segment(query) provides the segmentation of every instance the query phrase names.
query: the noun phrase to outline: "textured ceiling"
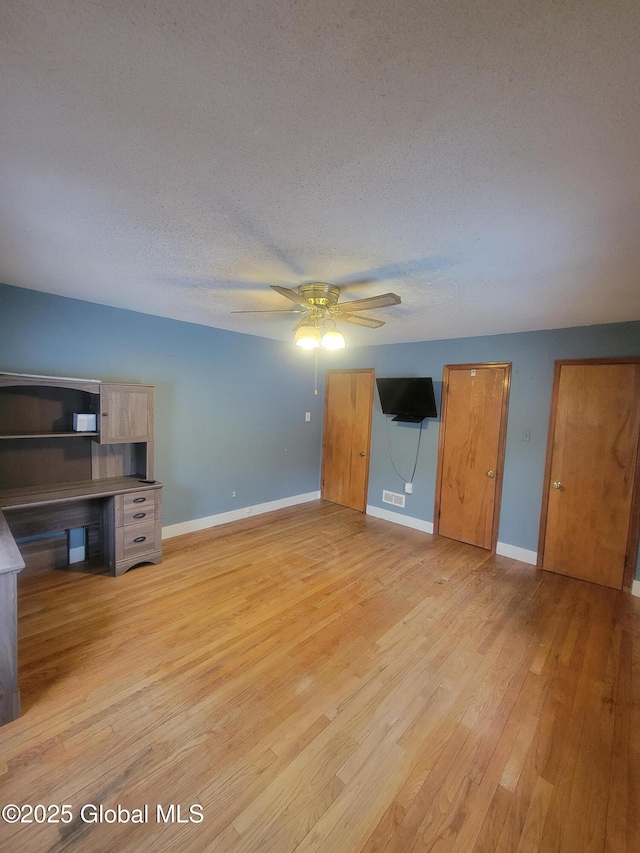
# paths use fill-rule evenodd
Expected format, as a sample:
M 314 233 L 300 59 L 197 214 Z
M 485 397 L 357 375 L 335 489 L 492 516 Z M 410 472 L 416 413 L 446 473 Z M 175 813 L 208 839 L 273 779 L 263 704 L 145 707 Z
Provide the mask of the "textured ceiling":
M 289 339 L 296 315 L 231 314 L 231 310 L 288 308 L 290 304 L 267 287 L 320 280 L 343 284 L 343 301 L 394 290 L 403 305 L 370 313 L 387 324 L 379 330 L 342 327 L 350 344 L 388 343 L 640 319 L 640 3 L 636 0 L 488 0 L 481 2 L 418 0 L 173 0 L 1 0 L 0 11 L 0 282 L 269 337 Z

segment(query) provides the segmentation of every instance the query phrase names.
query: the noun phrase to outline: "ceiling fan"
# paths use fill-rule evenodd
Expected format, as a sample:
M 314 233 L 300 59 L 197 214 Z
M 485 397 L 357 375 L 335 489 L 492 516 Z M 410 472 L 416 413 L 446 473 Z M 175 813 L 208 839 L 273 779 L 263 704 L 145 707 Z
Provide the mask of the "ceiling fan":
M 312 282 L 301 285 L 295 290 L 276 285 L 269 285 L 273 290 L 296 304 L 299 308 L 250 311 L 235 311 L 231 313 L 296 313 L 304 315 L 294 328 L 296 344 L 306 349 L 314 349 L 322 345 L 329 349 L 339 349 L 345 346 L 344 336 L 334 329 L 336 321 L 350 323 L 370 328 L 378 328 L 384 325 L 383 321 L 360 315 L 359 312 L 393 306 L 401 303 L 400 297 L 393 293 L 388 293 L 341 303 L 339 302 L 340 290 L 338 286 L 321 282 Z

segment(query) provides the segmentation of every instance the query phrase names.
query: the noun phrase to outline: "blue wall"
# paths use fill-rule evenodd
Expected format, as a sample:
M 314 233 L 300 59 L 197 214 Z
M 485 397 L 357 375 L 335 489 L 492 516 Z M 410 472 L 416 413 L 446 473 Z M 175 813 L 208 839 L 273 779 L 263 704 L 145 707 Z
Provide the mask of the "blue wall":
M 81 377 L 156 384 L 156 478 L 164 482 L 163 523 L 169 525 L 277 499 L 318 490 L 321 443 L 321 398 L 313 396 L 313 366 L 288 344 L 59 297 L 30 290 L 0 285 L 0 369 L 4 371 Z M 305 423 L 305 410 L 313 413 L 311 423 Z
M 313 396 L 313 357 L 283 343 L 0 285 L 0 370 L 43 373 L 156 384 L 156 476 L 165 483 L 164 524 L 172 524 L 318 489 L 321 445 L 321 400 Z M 640 355 L 640 322 L 484 337 L 349 349 L 322 357 L 321 368 L 374 367 L 378 376 L 433 376 L 439 409 L 443 365 L 450 363 L 512 361 L 512 376 L 499 541 L 535 551 L 537 543 L 554 361 L 563 358 Z M 376 394 L 373 420 L 369 504 L 398 512 L 380 500 L 384 489 L 400 492 L 413 467 L 419 432 L 415 425 L 392 423 L 382 414 Z M 405 515 L 427 521 L 433 521 L 439 421 L 425 421 L 412 495 L 406 497 Z M 387 429 L 392 456 L 402 478 L 393 471 L 387 449 Z M 312 411 L 312 423 L 304 423 L 304 411 Z M 532 433 L 529 443 L 521 439 L 525 429 Z
M 374 367 L 378 376 L 431 376 L 434 380 L 439 413 L 443 365 L 457 363 L 512 362 L 512 372 L 499 541 L 536 551 L 537 545 L 554 365 L 555 359 L 640 355 L 640 322 L 627 323 L 474 338 L 379 346 L 346 350 L 338 367 Z M 382 414 L 376 393 L 374 406 L 369 494 L 369 504 L 427 521 L 433 520 L 439 429 L 440 422 L 425 420 L 412 496 L 407 494 L 405 510 L 398 510 L 381 501 L 383 488 L 403 493 L 403 481 L 392 469 L 387 448 L 387 432 L 394 462 L 401 474 L 409 476 L 413 467 L 418 437 L 418 426 L 396 423 Z M 525 429 L 531 433 L 530 442 L 522 441 Z

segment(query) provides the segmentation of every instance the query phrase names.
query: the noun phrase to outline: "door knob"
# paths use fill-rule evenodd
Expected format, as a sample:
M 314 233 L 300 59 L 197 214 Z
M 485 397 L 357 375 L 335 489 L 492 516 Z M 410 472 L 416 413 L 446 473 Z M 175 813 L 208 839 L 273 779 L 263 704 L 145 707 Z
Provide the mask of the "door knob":
M 496 473 L 492 470 L 488 470 L 490 471 L 487 471 L 487 476 L 490 478 L 494 478 L 495 474 Z
M 359 455 L 362 457 L 365 457 L 366 456 L 366 452 L 362 451 L 361 451 Z
M 562 489 L 562 483 L 559 481 L 554 481 L 553 484 L 553 488 L 558 490 Z

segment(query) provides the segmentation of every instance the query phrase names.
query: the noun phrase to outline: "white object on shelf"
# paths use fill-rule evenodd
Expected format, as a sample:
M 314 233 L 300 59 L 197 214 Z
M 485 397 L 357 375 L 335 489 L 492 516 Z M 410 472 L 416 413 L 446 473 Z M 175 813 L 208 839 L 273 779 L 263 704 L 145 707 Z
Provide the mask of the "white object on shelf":
M 97 429 L 97 417 L 95 413 L 73 413 L 73 430 L 79 432 L 95 432 Z

